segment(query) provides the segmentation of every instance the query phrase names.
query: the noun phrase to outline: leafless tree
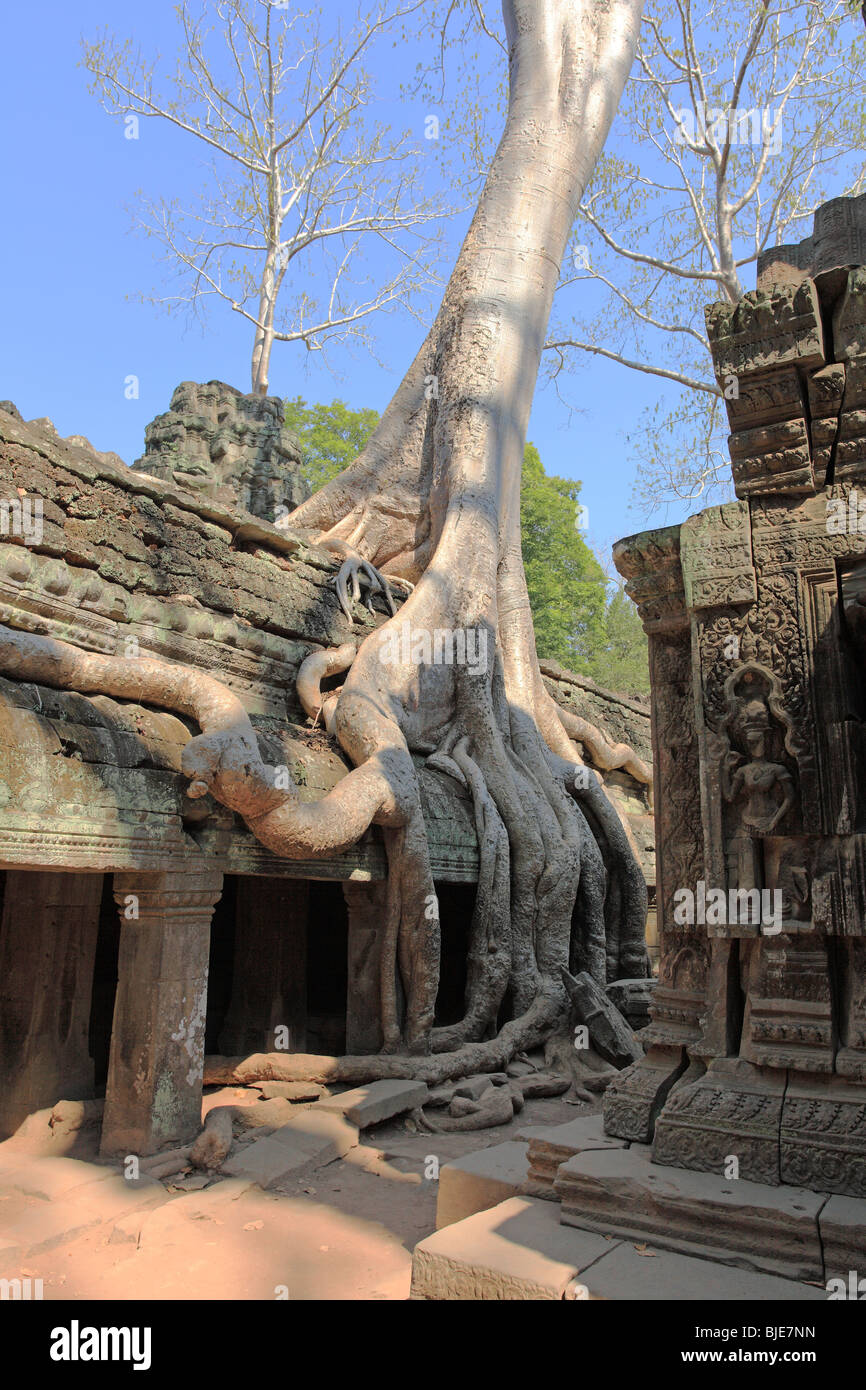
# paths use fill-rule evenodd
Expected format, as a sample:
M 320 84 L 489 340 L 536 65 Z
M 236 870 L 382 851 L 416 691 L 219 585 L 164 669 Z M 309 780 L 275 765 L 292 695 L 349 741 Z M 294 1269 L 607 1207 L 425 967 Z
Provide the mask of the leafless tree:
M 360 643 L 313 655 L 298 692 L 338 739 L 354 767 L 325 797 L 302 802 L 263 765 L 250 721 L 237 697 L 202 672 L 160 660 L 112 658 L 9 629 L 0 632 L 0 668 L 6 674 L 179 710 L 200 724 L 182 755 L 191 797 L 210 792 L 241 815 L 261 842 L 290 859 L 330 854 L 357 841 L 373 823 L 381 827 L 389 862 L 380 969 L 384 1056 L 338 1059 L 270 1056 L 264 1070 L 289 1077 L 324 1070 L 332 1080 L 414 1075 L 430 1080 L 501 1068 L 517 1050 L 541 1044 L 567 1017 L 566 973 L 576 959 L 598 979 L 645 973 L 646 885 L 622 824 L 599 782 L 585 766 L 540 675 L 520 546 L 520 481 L 527 426 L 553 297 L 581 196 L 602 148 L 633 60 L 643 0 L 504 0 L 510 93 L 504 131 L 435 321 L 360 458 L 287 518 L 287 529 L 317 541 L 342 559 L 344 577 L 385 585 L 387 572 L 415 585 L 399 612 Z M 453 1026 L 433 1028 L 440 959 L 440 923 L 414 757 L 461 783 L 471 799 L 479 838 L 479 879 L 469 938 L 465 1016 Z M 477 660 L 445 662 L 429 652 L 431 634 L 472 634 Z M 347 671 L 340 689 L 318 697 L 318 681 Z M 256 1063 L 240 1069 L 252 1080 Z
M 557 320 L 547 340 L 554 376 L 590 357 L 603 358 L 681 388 L 671 409 L 651 409 L 629 433 L 640 466 L 638 492 L 645 503 L 673 497 L 692 500 L 713 491 L 728 480 L 724 409 L 712 370 L 703 312 L 706 302 L 721 298 L 733 303 L 754 283 L 750 273 L 763 249 L 809 234 L 813 210 L 827 197 L 863 189 L 863 28 L 844 0 L 651 0 L 643 19 L 635 66 L 617 117 L 615 149 L 605 154 L 583 199 L 563 287 L 581 283 L 583 318 L 568 321 L 568 288 L 560 295 Z
M 158 80 L 155 63 L 144 61 L 131 44 L 105 35 L 84 46 L 83 63 L 92 76 L 92 87 L 108 111 L 125 119 L 132 134 L 139 120 L 158 119 L 195 143 L 210 162 L 195 194 L 144 200 L 139 225 L 160 240 L 180 282 L 176 294 L 156 296 L 156 302 L 200 310 L 209 298 L 224 300 L 252 329 L 252 392 L 267 395 L 273 343 L 301 343 L 316 352 L 338 339 L 361 338 L 369 345 L 370 316 L 400 306 L 418 312 L 419 295 L 430 286 L 433 244 L 442 204 L 424 193 L 420 151 L 407 134 L 394 135 L 372 117 L 373 85 L 364 63 L 377 40 L 424 10 L 423 0 L 380 0 L 346 31 L 322 18 L 322 8 L 303 13 L 275 0 L 210 0 L 197 15 L 184 0 L 176 9 L 183 43 L 173 80 Z M 373 276 L 366 256 L 375 245 L 384 273 Z

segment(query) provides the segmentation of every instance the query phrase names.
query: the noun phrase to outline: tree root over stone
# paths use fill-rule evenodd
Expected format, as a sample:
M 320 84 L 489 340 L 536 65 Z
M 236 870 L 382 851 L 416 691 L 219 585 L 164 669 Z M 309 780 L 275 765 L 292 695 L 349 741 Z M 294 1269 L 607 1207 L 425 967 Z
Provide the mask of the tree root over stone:
M 381 827 L 388 861 L 387 907 L 379 978 L 383 1055 L 340 1058 L 269 1056 L 210 1061 L 206 1079 L 367 1082 L 384 1076 L 433 1082 L 504 1068 L 517 1052 L 538 1047 L 569 1015 L 562 970 L 586 971 L 597 981 L 646 974 L 644 880 L 617 814 L 593 777 L 586 788 L 573 777 L 580 758 L 541 679 L 521 553 L 520 480 L 529 414 L 556 283 L 582 195 L 606 136 L 635 54 L 642 0 L 503 0 L 509 55 L 509 98 L 505 129 L 435 321 L 360 458 L 284 520 L 293 531 L 341 557 L 340 598 L 377 586 L 388 603 L 386 572 L 414 586 L 400 612 L 363 639 L 335 701 L 314 694 L 353 769 L 320 801 L 301 801 L 262 761 L 254 731 L 239 699 L 205 673 L 160 660 L 105 657 L 53 640 L 0 628 L 0 671 L 9 677 L 171 709 L 196 721 L 201 731 L 182 752 L 191 797 L 211 794 L 240 815 L 258 840 L 280 857 L 303 859 L 332 855 L 357 843 L 372 824 Z M 430 758 L 469 789 L 479 838 L 479 886 L 471 932 L 465 1018 L 443 1031 L 432 1027 L 441 969 L 438 905 L 414 758 Z

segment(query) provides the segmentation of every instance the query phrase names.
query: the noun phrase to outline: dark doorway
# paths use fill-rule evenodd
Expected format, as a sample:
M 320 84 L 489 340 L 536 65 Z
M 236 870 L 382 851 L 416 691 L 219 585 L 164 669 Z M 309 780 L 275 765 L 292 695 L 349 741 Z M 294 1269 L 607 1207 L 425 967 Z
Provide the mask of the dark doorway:
M 113 874 L 104 874 L 95 955 L 89 1026 L 88 1048 L 94 1064 L 94 1082 L 98 1091 L 103 1090 L 107 1079 L 114 1006 L 118 975 L 118 962 L 120 927 L 118 909 L 113 896 Z
M 219 1053 L 218 1038 L 231 1001 L 235 939 L 237 876 L 225 875 L 222 894 L 214 910 L 211 927 L 208 974 L 207 1005 L 205 1035 L 205 1053 Z
M 459 1022 L 464 1018 L 469 932 L 475 901 L 475 886 L 470 884 L 436 883 L 436 889 L 439 905 L 441 936 L 440 978 L 435 1011 L 435 1025 L 442 1026 Z
M 310 885 L 309 910 L 307 932 L 307 1048 L 311 1052 L 329 1055 L 342 1055 L 346 1047 L 346 1020 L 348 977 L 348 928 L 347 911 L 340 882 L 312 881 Z

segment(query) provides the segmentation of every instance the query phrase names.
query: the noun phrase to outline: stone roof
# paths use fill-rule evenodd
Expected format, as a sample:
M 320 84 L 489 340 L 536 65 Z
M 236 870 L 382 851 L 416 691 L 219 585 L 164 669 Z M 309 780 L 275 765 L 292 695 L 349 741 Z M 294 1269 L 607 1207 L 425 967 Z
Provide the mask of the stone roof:
M 255 726 L 266 761 L 291 766 L 302 796 L 319 796 L 349 769 L 343 750 L 321 730 L 310 730 L 294 690 L 299 665 L 311 651 L 359 639 L 386 619 L 385 605 L 374 597 L 374 614 L 357 604 L 352 625 L 343 614 L 332 582 L 337 566 L 332 555 L 246 511 L 225 491 L 218 497 L 179 486 L 177 468 L 166 479 L 126 467 L 116 455 L 98 453 L 83 437 L 61 438 L 48 419 L 24 422 L 9 402 L 0 404 L 0 497 L 41 506 L 38 534 L 15 535 L 14 517 L 0 510 L 0 623 L 71 642 L 84 649 L 122 656 L 134 640 L 139 654 L 189 664 L 218 678 L 241 699 Z M 211 800 L 189 802 L 178 759 L 192 728 L 177 717 L 110 700 L 1 681 L 0 694 L 0 862 L 108 869 L 164 866 L 166 856 L 218 856 L 227 871 L 322 877 L 382 877 L 385 856 L 375 827 L 351 852 L 314 864 L 280 862 L 259 844 L 232 814 Z M 466 793 L 451 780 L 418 763 L 435 873 L 444 879 L 473 880 L 478 866 L 475 833 Z M 649 713 L 637 702 L 545 662 L 545 680 L 555 699 L 595 723 L 613 742 L 626 741 L 649 761 Z M 609 790 L 631 821 L 645 870 L 652 879 L 647 792 L 624 773 L 604 773 Z

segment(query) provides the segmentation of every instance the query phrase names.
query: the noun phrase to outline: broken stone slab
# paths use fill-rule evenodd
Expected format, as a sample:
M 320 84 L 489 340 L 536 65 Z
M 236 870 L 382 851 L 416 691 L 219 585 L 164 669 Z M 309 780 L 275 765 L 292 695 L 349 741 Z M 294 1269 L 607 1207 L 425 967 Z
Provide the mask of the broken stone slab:
M 745 1301 L 760 1303 L 766 1300 L 791 1301 L 826 1301 L 826 1291 L 808 1284 L 774 1276 L 738 1269 L 709 1260 L 674 1253 L 649 1246 L 638 1251 L 632 1242 L 622 1241 L 613 1246 L 580 1277 L 586 1288 L 590 1300 L 670 1301 Z
M 251 1180 L 264 1188 L 275 1186 L 281 1181 L 298 1175 L 306 1168 L 319 1166 L 342 1157 L 358 1143 L 358 1130 L 340 1115 L 309 1110 L 297 1116 L 264 1139 L 258 1139 L 224 1163 L 222 1171 L 226 1174 Z
M 302 1145 L 295 1148 L 279 1141 L 272 1135 L 267 1138 L 258 1140 L 225 1162 L 222 1171 L 229 1175 L 248 1179 L 265 1189 L 275 1186 L 315 1164 L 316 1160 L 329 1161 L 334 1157 L 327 1143 L 321 1144 L 318 1150 Z
M 580 1272 L 612 1248 L 603 1236 L 560 1226 L 556 1208 L 545 1202 L 516 1196 L 438 1231 L 417 1244 L 413 1256 L 411 1298 L 437 1301 L 484 1300 L 554 1301 L 579 1296 Z
M 561 1222 L 745 1268 L 799 1280 L 823 1278 L 823 1264 L 817 1216 L 827 1196 L 798 1188 L 773 1186 L 659 1165 L 650 1161 L 649 1151 L 633 1146 L 628 1149 L 581 1152 L 559 1166 L 554 1189 L 561 1202 Z
M 373 1082 L 338 1095 L 329 1095 L 319 1100 L 316 1110 L 343 1115 L 347 1121 L 360 1129 L 382 1122 L 402 1113 L 422 1107 L 427 1102 L 428 1089 L 425 1083 L 388 1079 Z
M 510 1062 L 506 1068 L 506 1073 L 509 1078 L 520 1078 L 530 1075 L 538 1070 L 534 1065 L 528 1062 L 514 1059 Z
M 560 1166 L 578 1153 L 596 1150 L 626 1148 L 627 1142 L 605 1134 L 602 1115 L 580 1116 L 569 1122 L 557 1126 L 533 1127 L 529 1135 L 527 1147 L 528 1169 L 522 1192 L 527 1195 L 553 1201 L 559 1200 L 554 1184 Z
M 528 1164 L 526 1143 L 507 1141 L 475 1152 L 449 1162 L 440 1168 L 436 1212 L 436 1230 L 497 1205 L 508 1198 L 519 1194 L 526 1177 Z
M 860 1276 L 866 1276 L 864 1257 L 866 1253 L 866 1199 L 833 1194 L 819 1213 L 819 1228 L 824 1252 L 825 1272 L 826 1277 L 848 1279 L 849 1272 L 853 1270 Z
M 491 1086 L 505 1086 L 509 1079 L 507 1073 L 497 1072 L 498 1073 L 480 1074 L 463 1078 L 455 1084 L 453 1095 L 479 1100 Z
M 443 1115 L 440 1110 L 430 1115 L 423 1110 L 415 1117 L 422 1128 L 432 1133 L 443 1133 L 480 1130 L 510 1123 L 514 1116 L 515 1109 L 522 1109 L 523 1101 L 522 1095 L 515 1097 L 510 1085 L 489 1087 L 477 1102 L 467 1097 L 454 1096 L 448 1113 Z
M 603 1059 L 622 1069 L 643 1056 L 643 1049 L 635 1037 L 632 1029 L 609 997 L 586 971 L 574 976 L 562 968 L 563 979 L 575 1009 L 577 1021 L 586 1025 L 593 1046 Z

